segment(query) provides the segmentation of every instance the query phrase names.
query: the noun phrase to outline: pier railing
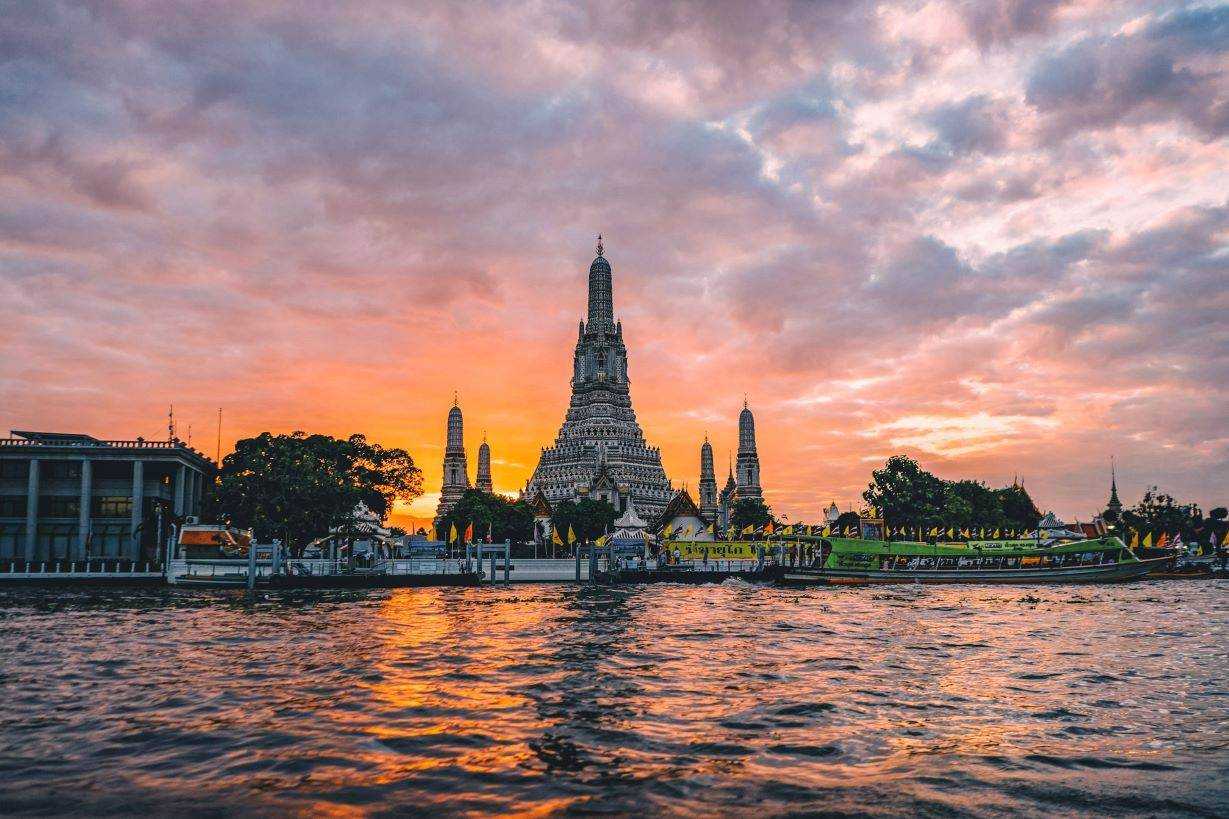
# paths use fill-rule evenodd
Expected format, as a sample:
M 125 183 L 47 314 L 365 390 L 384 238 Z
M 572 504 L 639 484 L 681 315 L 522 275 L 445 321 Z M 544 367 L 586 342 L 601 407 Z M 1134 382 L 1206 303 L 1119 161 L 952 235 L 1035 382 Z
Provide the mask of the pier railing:
M 117 559 L 94 559 L 83 561 L 58 560 L 54 561 L 0 561 L 0 583 L 6 580 L 111 579 L 156 579 L 162 577 L 162 569 L 160 564 L 148 561 L 136 561 Z

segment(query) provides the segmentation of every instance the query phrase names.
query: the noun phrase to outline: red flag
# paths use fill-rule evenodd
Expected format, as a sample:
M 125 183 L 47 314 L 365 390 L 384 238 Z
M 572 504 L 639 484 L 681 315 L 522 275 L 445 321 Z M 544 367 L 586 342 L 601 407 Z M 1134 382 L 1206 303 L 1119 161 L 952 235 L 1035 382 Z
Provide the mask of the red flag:
M 472 521 L 467 527 L 464 533 L 464 542 L 473 542 L 473 533 L 474 529 Z

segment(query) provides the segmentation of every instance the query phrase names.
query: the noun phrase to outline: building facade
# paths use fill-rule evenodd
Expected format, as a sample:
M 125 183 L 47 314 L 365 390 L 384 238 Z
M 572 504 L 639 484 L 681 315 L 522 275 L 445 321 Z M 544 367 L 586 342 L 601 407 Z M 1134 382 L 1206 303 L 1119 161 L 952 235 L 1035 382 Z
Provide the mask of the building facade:
M 445 452 L 443 462 L 443 475 L 440 498 L 436 513 L 436 523 L 448 514 L 470 487 L 468 475 L 467 458 L 464 444 L 463 419 L 458 400 L 454 395 L 454 403 L 447 416 Z
M 587 498 L 605 500 L 622 513 L 632 502 L 639 513 L 649 519 L 655 519 L 674 495 L 661 463 L 660 449 L 648 445 L 631 406 L 627 351 L 620 324 L 614 317 L 611 268 L 599 237 L 596 256 L 589 269 L 587 321 L 580 322 L 573 360 L 570 403 L 558 435 L 551 446 L 543 448 L 538 465 L 521 495 L 532 499 L 540 491 L 549 503 Z
M 152 560 L 160 558 L 158 523 L 168 537 L 173 519 L 199 515 L 206 483 L 214 478 L 216 464 L 180 441 L 102 440 L 86 435 L 22 431 L 13 431 L 10 438 L 0 439 L 0 560 L 50 561 L 63 560 L 78 561 L 101 558 Z

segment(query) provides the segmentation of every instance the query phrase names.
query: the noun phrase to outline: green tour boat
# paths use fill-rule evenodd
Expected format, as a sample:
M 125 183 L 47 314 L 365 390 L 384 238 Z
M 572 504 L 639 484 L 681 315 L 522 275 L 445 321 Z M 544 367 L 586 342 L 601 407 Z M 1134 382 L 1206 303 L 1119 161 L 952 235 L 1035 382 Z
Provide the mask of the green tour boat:
M 894 583 L 1010 583 L 1015 584 L 1120 582 L 1141 578 L 1163 560 L 1140 560 L 1119 538 L 1107 537 L 1045 545 L 1032 540 L 973 541 L 966 543 L 895 542 L 852 538 L 818 538 L 801 540 L 781 552 L 785 556 L 776 572 L 777 582 L 784 585 L 826 584 L 831 585 L 852 585 Z

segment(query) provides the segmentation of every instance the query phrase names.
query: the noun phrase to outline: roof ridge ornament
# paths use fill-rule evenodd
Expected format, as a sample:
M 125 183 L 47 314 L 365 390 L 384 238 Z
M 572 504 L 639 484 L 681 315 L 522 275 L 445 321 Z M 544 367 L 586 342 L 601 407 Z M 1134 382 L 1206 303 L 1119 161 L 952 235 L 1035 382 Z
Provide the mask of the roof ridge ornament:
M 598 257 L 602 257 L 604 253 L 604 248 L 602 239 L 602 235 L 599 233 L 597 237 L 596 248 L 596 254 Z

